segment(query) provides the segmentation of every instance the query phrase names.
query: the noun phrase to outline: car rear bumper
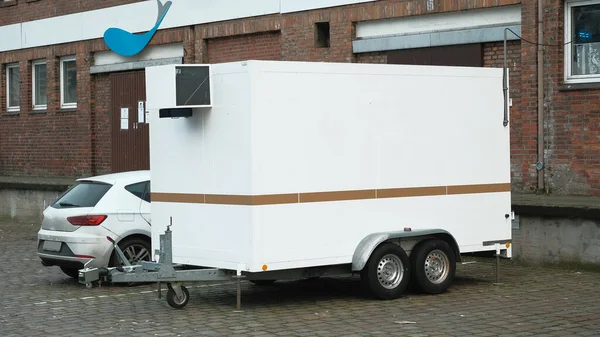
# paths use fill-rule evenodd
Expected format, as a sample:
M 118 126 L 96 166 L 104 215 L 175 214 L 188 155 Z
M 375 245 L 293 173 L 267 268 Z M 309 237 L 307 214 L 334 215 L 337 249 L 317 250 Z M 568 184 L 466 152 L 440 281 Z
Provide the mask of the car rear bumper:
M 74 232 L 60 232 L 41 229 L 38 233 L 38 256 L 41 260 L 43 265 L 48 266 L 56 266 L 81 269 L 86 263 L 90 262 L 89 267 L 107 267 L 112 253 L 112 244 L 107 240 L 107 236 L 110 236 L 116 240 L 119 238 L 113 233 L 100 226 L 92 228 L 80 229 Z

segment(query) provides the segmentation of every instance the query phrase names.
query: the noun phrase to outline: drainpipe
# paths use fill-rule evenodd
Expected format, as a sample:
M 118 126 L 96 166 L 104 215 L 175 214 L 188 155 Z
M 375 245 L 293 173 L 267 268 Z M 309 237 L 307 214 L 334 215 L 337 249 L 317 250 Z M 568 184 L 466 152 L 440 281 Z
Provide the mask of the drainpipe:
M 545 165 L 544 160 L 544 66 L 543 36 L 543 6 L 542 4 L 543 0 L 538 0 L 538 51 L 537 55 L 538 73 L 537 85 L 538 101 L 537 108 L 538 106 L 538 161 L 536 165 L 538 172 L 538 192 L 543 193 L 545 189 L 544 169 Z

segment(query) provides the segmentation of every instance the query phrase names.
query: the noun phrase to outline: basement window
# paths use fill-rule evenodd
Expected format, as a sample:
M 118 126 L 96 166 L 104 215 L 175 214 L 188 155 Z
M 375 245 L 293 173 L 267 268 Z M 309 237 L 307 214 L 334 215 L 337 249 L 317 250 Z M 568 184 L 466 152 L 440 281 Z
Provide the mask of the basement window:
M 600 82 L 600 0 L 594 0 L 592 1 L 567 1 L 565 12 L 565 30 L 566 42 L 572 42 L 565 45 L 565 80 L 569 83 L 581 83 Z
M 316 31 L 315 44 L 316 48 L 329 48 L 330 46 L 330 26 L 329 22 L 319 22 L 315 24 Z

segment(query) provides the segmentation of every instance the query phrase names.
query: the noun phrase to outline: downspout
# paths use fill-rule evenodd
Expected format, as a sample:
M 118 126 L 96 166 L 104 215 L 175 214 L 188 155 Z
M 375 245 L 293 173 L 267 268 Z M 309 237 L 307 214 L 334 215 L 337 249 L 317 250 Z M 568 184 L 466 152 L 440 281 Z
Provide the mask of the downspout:
M 544 156 L 544 77 L 544 52 L 542 44 L 543 44 L 543 6 L 542 4 L 543 0 L 538 0 L 538 51 L 537 55 L 538 75 L 537 83 L 538 103 L 537 105 L 538 109 L 537 113 L 538 115 L 538 161 L 536 165 L 536 168 L 538 172 L 538 193 L 543 193 L 545 190 L 544 167 L 545 169 Z

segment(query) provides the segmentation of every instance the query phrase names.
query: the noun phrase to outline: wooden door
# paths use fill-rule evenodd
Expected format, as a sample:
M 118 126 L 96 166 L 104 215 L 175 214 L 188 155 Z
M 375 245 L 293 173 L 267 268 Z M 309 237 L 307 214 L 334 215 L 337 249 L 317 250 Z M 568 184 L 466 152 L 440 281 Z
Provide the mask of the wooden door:
M 138 170 L 146 170 L 150 168 L 149 151 L 149 126 L 145 121 L 145 103 L 146 99 L 145 76 L 145 71 L 136 71 L 132 72 L 116 73 L 111 74 L 112 118 L 112 172 L 120 172 Z

